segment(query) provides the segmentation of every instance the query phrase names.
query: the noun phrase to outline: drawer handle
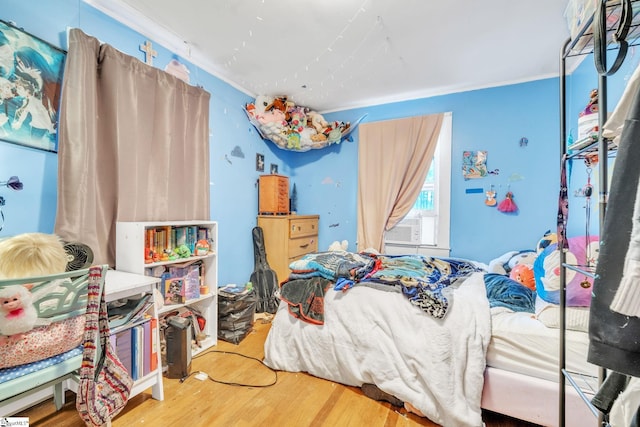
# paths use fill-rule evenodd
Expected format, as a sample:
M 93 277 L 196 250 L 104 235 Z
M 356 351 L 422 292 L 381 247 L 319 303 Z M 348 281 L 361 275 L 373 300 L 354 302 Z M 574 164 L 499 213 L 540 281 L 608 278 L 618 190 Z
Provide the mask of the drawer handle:
M 308 247 L 309 246 L 308 242 L 307 244 L 301 245 L 300 244 L 300 248 L 304 249 Z

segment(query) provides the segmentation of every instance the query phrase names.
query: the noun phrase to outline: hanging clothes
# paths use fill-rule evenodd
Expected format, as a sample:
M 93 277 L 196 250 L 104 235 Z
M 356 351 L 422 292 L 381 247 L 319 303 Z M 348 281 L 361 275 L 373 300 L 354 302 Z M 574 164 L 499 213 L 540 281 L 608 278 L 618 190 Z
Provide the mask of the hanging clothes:
M 628 316 L 611 310 L 610 305 L 621 283 L 625 258 L 629 248 L 633 222 L 633 213 L 640 175 L 640 142 L 640 91 L 636 91 L 632 105 L 626 120 L 619 143 L 615 167 L 612 175 L 609 198 L 601 238 L 600 253 L 596 271 L 597 276 L 594 282 L 589 321 L 589 342 L 588 362 L 628 375 L 640 376 L 640 318 Z
M 610 307 L 613 311 L 630 316 L 640 317 L 640 184 L 638 190 L 635 196 L 635 204 L 632 217 L 632 231 L 628 250 L 625 259 L 622 279 Z

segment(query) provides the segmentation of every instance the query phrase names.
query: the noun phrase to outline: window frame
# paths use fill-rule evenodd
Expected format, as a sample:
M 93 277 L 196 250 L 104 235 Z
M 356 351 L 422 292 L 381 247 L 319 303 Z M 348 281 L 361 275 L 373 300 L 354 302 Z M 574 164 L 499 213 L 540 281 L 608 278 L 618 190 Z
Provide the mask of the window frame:
M 431 216 L 436 216 L 435 244 L 429 244 L 422 242 L 418 244 L 410 243 L 387 242 L 386 237 L 384 242 L 385 252 L 389 254 L 414 253 L 439 256 L 450 256 L 450 222 L 451 188 L 451 163 L 452 129 L 453 121 L 451 112 L 445 112 L 442 125 L 434 156 L 435 175 L 434 182 L 435 195 L 433 214 L 425 213 L 424 217 Z M 407 216 L 397 224 L 399 225 L 411 217 Z

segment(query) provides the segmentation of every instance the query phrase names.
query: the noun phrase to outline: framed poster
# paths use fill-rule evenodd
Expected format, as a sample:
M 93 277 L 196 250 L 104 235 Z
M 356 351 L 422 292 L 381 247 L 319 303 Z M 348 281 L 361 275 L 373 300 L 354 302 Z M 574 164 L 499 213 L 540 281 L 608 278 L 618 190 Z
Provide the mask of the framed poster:
M 0 140 L 44 150 L 58 152 L 58 121 L 63 71 L 66 53 L 44 41 L 9 24 L 0 20 Z

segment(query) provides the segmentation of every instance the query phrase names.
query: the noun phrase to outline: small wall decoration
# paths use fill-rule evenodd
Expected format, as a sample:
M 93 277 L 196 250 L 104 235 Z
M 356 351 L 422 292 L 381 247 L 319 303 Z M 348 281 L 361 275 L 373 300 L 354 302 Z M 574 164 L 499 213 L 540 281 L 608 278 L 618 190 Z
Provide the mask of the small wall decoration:
M 264 172 L 264 155 L 259 153 L 256 153 L 256 171 L 260 172 Z
M 276 164 L 271 164 L 270 169 L 270 173 L 273 174 L 277 174 L 278 172 L 278 165 Z
M 57 151 L 57 133 L 59 108 L 65 57 L 65 52 L 6 22 L 0 20 L 0 106 L 0 139 L 13 143 L 53 152 Z
M 171 74 L 180 79 L 186 83 L 190 83 L 190 72 L 186 65 L 182 63 L 178 60 L 174 58 L 166 65 L 164 69 L 167 73 Z
M 463 151 L 463 164 L 462 169 L 464 180 L 482 178 L 487 175 L 486 158 L 487 160 L 487 151 Z
M 514 214 L 518 212 L 518 208 L 514 200 L 514 195 L 509 189 L 506 194 L 504 199 L 498 205 L 497 209 L 501 212 L 506 213 L 510 213 Z
M 143 53 L 144 51 L 145 59 L 145 63 L 149 65 L 153 65 L 153 58 L 157 56 L 157 51 L 153 50 L 152 43 L 148 40 L 146 40 L 145 43 L 141 44 L 139 48 Z
M 231 152 L 231 156 L 239 158 L 244 158 L 245 156 L 240 146 L 236 145 Z
M 491 185 L 489 191 L 488 189 L 485 193 L 486 196 L 485 205 L 492 207 L 496 206 L 497 204 L 496 196 L 496 192 L 493 185 Z

